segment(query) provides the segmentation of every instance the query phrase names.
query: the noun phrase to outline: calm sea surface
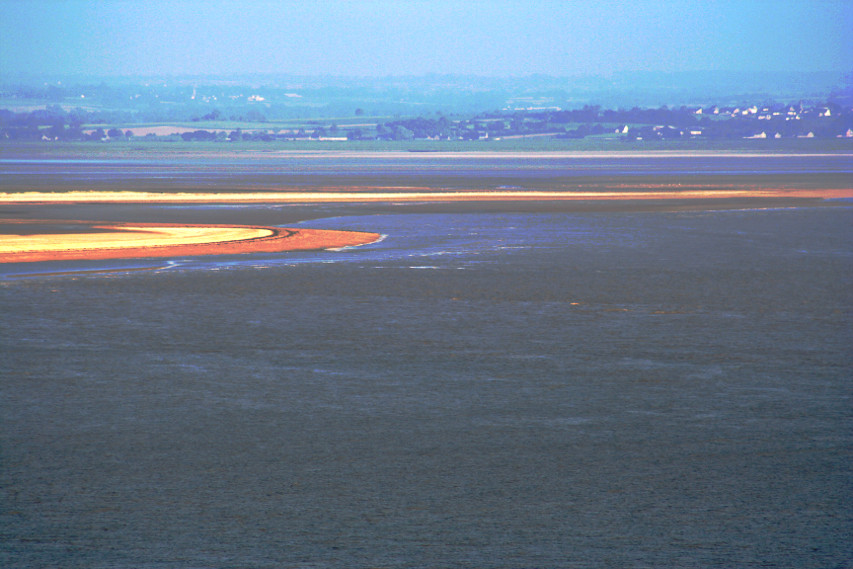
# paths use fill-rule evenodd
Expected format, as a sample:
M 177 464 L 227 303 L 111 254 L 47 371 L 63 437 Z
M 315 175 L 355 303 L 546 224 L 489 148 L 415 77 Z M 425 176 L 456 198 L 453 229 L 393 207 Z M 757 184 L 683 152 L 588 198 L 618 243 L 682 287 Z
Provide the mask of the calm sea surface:
M 38 159 L 0 158 L 0 181 L 6 188 L 55 189 L 105 189 L 100 186 L 106 184 L 112 189 L 130 183 L 150 189 L 191 186 L 202 191 L 229 181 L 239 190 L 246 182 L 254 189 L 280 186 L 283 182 L 292 185 L 315 185 L 317 181 L 369 179 L 372 184 L 393 184 L 403 178 L 414 185 L 437 179 L 444 181 L 449 187 L 477 185 L 477 179 L 504 179 L 513 186 L 540 185 L 543 179 L 555 178 L 562 179 L 620 177 L 677 177 L 683 182 L 689 176 L 714 176 L 724 183 L 730 178 L 748 176 L 797 176 L 799 182 L 805 183 L 808 175 L 853 176 L 853 157 L 849 154 L 803 155 L 743 154 L 690 156 L 680 155 L 600 154 L 552 155 L 531 159 L 529 155 L 503 156 L 470 154 L 436 155 L 429 153 L 392 153 L 377 160 L 376 154 L 350 155 L 335 153 L 293 153 L 283 154 L 258 152 L 227 156 L 215 159 L 200 157 L 113 160 L 91 159 Z
M 395 567 L 559 568 L 564 567 L 850 567 L 853 560 L 851 312 L 853 298 L 853 205 L 699 212 L 365 213 L 336 206 L 303 226 L 378 231 L 386 237 L 376 244 L 342 251 L 127 262 L 126 267 L 166 267 L 160 270 L 14 277 L 24 266 L 6 266 L 0 280 L 2 371 L 0 412 L 0 565 L 8 567 L 162 568 Z M 282 216 L 282 206 L 216 208 L 216 216 Z M 52 263 L 25 270 L 32 272 L 115 267 Z

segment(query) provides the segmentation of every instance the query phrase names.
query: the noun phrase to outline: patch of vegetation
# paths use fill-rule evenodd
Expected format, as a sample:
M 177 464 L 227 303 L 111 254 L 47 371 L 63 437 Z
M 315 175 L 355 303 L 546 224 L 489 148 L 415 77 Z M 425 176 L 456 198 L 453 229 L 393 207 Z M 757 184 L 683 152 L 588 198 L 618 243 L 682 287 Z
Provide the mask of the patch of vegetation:
M 745 107 L 668 108 L 616 110 L 587 105 L 574 111 L 558 109 L 499 111 L 468 116 L 440 115 L 407 117 L 365 116 L 363 110 L 354 117 L 334 119 L 233 120 L 215 112 L 191 119 L 168 122 L 82 122 L 93 115 L 55 105 L 23 112 L 0 109 L 0 141 L 8 143 L 33 142 L 108 142 L 112 144 L 131 142 L 172 144 L 183 142 L 233 144 L 261 143 L 274 145 L 286 144 L 295 149 L 307 144 L 313 149 L 340 148 L 345 141 L 348 148 L 399 149 L 401 144 L 412 150 L 481 150 L 480 145 L 488 145 L 488 149 L 526 150 L 619 150 L 642 143 L 643 148 L 710 149 L 764 148 L 761 141 L 772 140 L 778 149 L 798 148 L 801 144 L 789 141 L 803 139 L 822 140 L 821 146 L 836 146 L 827 141 L 853 139 L 853 109 L 828 102 L 810 106 L 776 104 Z

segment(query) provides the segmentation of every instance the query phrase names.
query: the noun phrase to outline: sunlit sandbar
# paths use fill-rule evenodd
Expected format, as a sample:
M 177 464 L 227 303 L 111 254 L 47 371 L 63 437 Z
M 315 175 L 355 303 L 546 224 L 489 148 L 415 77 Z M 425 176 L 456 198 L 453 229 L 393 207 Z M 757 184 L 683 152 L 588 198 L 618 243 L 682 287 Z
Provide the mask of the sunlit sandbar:
M 123 226 L 121 227 L 107 227 L 113 231 L 93 233 L 16 235 L 5 235 L 0 238 L 0 254 L 16 253 L 52 252 L 72 249 L 77 250 L 118 249 L 139 246 L 158 247 L 247 240 L 274 235 L 274 231 L 270 229 L 247 227 L 185 227 L 167 226 L 161 227 Z
M 487 200 L 639 200 L 757 198 L 812 198 L 835 199 L 853 197 L 853 188 L 840 189 L 745 189 L 638 191 L 518 191 L 511 190 L 491 191 L 390 191 L 386 192 L 364 191 L 331 191 L 293 192 L 289 191 L 208 193 L 184 192 L 169 193 L 128 191 L 10 192 L 0 193 L 0 204 L 7 203 L 305 203 L 395 201 L 464 201 Z
M 379 240 L 381 236 L 377 233 L 251 226 L 196 224 L 129 224 L 77 221 L 65 222 L 93 228 L 63 233 L 19 234 L 14 231 L 15 220 L 0 220 L 7 228 L 0 235 L 0 262 L 25 262 L 63 260 L 86 260 L 190 255 L 233 254 L 329 249 L 361 245 Z M 472 190 L 447 191 L 413 187 L 382 191 L 367 187 L 343 191 L 337 188 L 319 188 L 314 191 L 216 192 L 67 191 L 63 192 L 0 192 L 0 204 L 89 204 L 93 203 L 136 204 L 235 204 L 270 203 L 289 204 L 395 202 L 558 201 L 616 202 L 635 201 L 716 200 L 748 198 L 758 207 L 762 198 L 853 199 L 853 189 L 683 188 L 662 187 L 652 184 L 645 189 L 612 191 Z
M 236 254 L 330 249 L 361 245 L 377 241 L 382 236 L 375 233 L 313 229 L 288 229 L 272 227 L 210 225 L 120 224 L 87 224 L 76 222 L 95 230 L 68 233 L 24 234 L 0 234 L 0 262 L 29 262 L 67 260 L 95 260 L 142 257 L 151 258 L 193 255 Z M 4 224 L 15 224 L 15 220 L 4 220 Z

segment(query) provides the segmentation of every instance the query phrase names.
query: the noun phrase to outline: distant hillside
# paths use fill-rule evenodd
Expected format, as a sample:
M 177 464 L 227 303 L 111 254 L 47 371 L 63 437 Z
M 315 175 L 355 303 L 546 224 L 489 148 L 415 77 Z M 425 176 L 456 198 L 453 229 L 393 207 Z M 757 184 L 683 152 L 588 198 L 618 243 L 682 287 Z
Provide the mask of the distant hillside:
M 800 102 L 833 102 L 847 107 L 853 100 L 853 75 L 824 72 L 798 73 L 741 73 L 715 72 L 652 73 L 617 73 L 592 76 L 554 77 L 541 75 L 507 78 L 449 75 L 374 78 L 308 77 L 267 75 L 228 77 L 202 76 L 172 77 L 64 77 L 0 76 L 0 108 L 20 113 L 56 104 L 67 112 L 101 113 L 108 122 L 150 122 L 222 119 L 242 121 L 351 117 L 355 115 L 380 116 L 423 116 L 431 113 L 466 114 L 496 111 L 577 109 L 590 104 L 612 109 L 669 106 L 729 106 Z

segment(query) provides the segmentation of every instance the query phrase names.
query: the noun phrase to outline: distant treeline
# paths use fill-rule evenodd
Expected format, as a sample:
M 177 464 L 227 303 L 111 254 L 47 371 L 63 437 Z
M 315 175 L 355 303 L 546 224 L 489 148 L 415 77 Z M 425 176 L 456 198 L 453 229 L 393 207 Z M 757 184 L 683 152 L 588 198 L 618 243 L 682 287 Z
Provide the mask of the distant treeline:
M 634 140 L 691 138 L 712 139 L 773 138 L 853 138 L 853 109 L 830 102 L 816 105 L 788 104 L 735 107 L 700 107 L 609 109 L 589 105 L 573 110 L 561 109 L 497 111 L 465 118 L 438 116 L 404 118 L 383 122 L 371 122 L 367 119 L 355 125 L 340 125 L 314 120 L 293 128 L 274 127 L 258 120 L 257 128 L 227 129 L 221 114 L 215 110 L 200 118 L 213 127 L 164 136 L 149 134 L 145 138 L 169 140 L 239 142 L 307 139 L 390 140 L 481 140 L 538 136 L 561 138 L 583 138 L 591 136 L 606 136 Z M 84 128 L 98 118 L 94 113 L 77 109 L 67 111 L 57 104 L 41 109 L 17 113 L 0 108 L 0 140 L 45 141 L 102 141 L 133 138 L 133 125 L 120 128 Z M 200 117 L 191 117 L 187 122 L 197 122 Z M 215 128 L 216 123 L 223 124 L 223 128 Z M 363 114 L 358 108 L 355 115 Z

